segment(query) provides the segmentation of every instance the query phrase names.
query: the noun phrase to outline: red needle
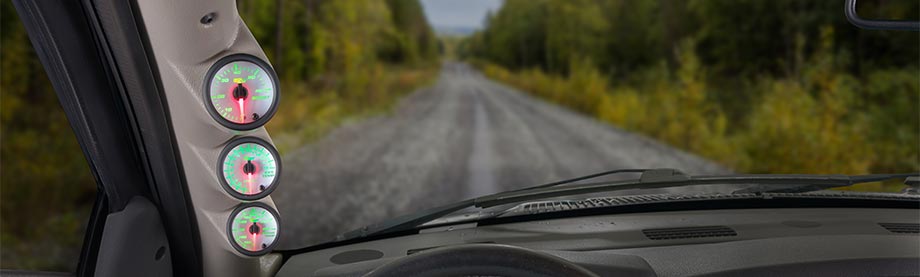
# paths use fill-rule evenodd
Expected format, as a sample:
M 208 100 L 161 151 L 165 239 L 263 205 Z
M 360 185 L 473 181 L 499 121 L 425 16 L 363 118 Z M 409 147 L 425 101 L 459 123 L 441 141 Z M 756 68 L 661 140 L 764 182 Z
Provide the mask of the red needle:
M 238 102 L 240 113 L 240 120 L 243 121 L 244 121 L 245 114 L 244 111 L 244 100 L 245 99 L 241 98 L 237 100 L 239 101 Z
M 252 173 L 248 173 L 248 178 L 249 186 L 248 184 L 249 190 L 249 191 L 251 194 L 254 190 L 254 188 L 252 186 L 253 182 L 252 181 Z
M 253 251 L 257 251 L 258 250 L 257 247 L 258 247 L 256 239 L 257 235 L 258 234 L 252 233 L 250 233 L 251 237 L 252 245 L 252 249 Z M 253 225 L 258 225 L 255 223 L 253 223 Z

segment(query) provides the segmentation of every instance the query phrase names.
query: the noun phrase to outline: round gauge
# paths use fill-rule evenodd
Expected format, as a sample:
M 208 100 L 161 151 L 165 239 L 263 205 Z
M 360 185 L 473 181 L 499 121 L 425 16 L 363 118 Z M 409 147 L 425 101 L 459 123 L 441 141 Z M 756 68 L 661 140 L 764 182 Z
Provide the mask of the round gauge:
M 218 176 L 225 190 L 233 196 L 243 200 L 253 200 L 261 198 L 269 194 L 277 185 L 281 168 L 280 159 L 276 150 L 268 143 L 261 139 L 253 137 L 244 137 L 232 141 L 225 147 L 220 156 L 218 167 Z
M 271 251 L 278 237 L 280 229 L 279 215 L 272 208 L 262 203 L 257 202 L 239 205 L 230 215 L 230 220 L 228 226 L 228 233 L 230 242 L 234 248 L 246 255 L 253 256 L 263 255 Z
M 249 55 L 237 54 L 225 57 L 219 60 L 212 66 L 207 75 L 208 80 L 205 84 L 205 99 L 209 112 L 214 119 L 224 126 L 236 130 L 250 130 L 262 126 L 273 116 L 279 99 L 278 88 L 279 83 L 276 74 L 269 65 L 260 59 Z

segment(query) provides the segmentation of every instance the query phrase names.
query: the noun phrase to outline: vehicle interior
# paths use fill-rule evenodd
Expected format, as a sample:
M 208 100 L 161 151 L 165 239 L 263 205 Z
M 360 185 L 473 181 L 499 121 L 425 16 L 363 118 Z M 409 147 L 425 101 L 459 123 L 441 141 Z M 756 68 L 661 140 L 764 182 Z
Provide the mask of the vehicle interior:
M 295 248 L 277 248 L 278 242 L 295 232 L 285 228 L 291 218 L 308 218 L 323 211 L 280 212 L 272 197 L 297 184 L 281 178 L 283 170 L 299 170 L 284 164 L 266 127 L 285 97 L 277 72 L 285 70 L 272 63 L 238 11 L 236 0 L 162 1 L 120 1 L 116 0 L 40 1 L 12 1 L 58 97 L 101 191 L 93 206 L 75 276 L 920 276 L 920 201 L 918 173 L 851 175 L 790 175 L 745 174 L 725 176 L 685 173 L 678 169 L 658 168 L 614 171 L 468 199 L 367 226 L 339 236 L 328 242 Z M 917 32 L 920 22 L 867 20 L 856 13 L 856 0 L 846 0 L 848 8 L 838 13 L 860 28 Z M 905 187 L 904 191 L 877 193 L 829 190 L 879 180 Z M 50 272 L 3 270 L 2 276 L 60 276 Z M 590 183 L 582 182 L 625 173 L 637 179 L 617 179 Z M 605 194 L 612 191 L 630 191 L 621 195 Z

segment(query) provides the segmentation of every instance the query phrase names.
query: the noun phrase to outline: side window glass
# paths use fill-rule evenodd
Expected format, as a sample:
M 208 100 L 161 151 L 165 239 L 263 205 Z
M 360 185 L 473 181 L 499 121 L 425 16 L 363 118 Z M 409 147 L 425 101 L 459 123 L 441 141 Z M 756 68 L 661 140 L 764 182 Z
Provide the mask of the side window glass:
M 85 230 L 96 194 L 96 186 L 87 162 L 70 126 L 47 76 L 33 49 L 26 32 L 10 0 L 3 1 L 0 7 L 0 29 L 0 48 L 2 52 L 0 59 L 0 158 L 0 242 L 0 268 L 6 269 L 74 272 L 78 262 Z

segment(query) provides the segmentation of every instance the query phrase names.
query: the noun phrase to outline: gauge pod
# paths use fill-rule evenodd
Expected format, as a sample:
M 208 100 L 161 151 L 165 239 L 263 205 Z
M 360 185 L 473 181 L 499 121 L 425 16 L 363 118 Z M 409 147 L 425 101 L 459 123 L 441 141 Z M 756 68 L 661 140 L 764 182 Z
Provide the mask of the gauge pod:
M 254 200 L 259 199 L 271 193 L 277 185 L 281 171 L 280 159 L 276 150 L 267 142 L 261 139 L 253 137 L 243 137 L 231 141 L 222 151 L 218 159 L 217 173 L 223 188 L 231 195 L 242 200 Z
M 208 71 L 204 89 L 204 97 L 208 111 L 215 120 L 225 127 L 236 130 L 249 130 L 257 128 L 263 125 L 274 115 L 279 99 L 279 82 L 276 74 L 270 66 L 262 60 L 253 56 L 242 54 L 236 54 L 219 59 Z
M 258 256 L 266 254 L 272 250 L 280 233 L 280 219 L 276 211 L 268 205 L 259 202 L 240 204 L 231 212 L 228 223 L 227 232 L 231 245 L 238 251 L 243 254 L 250 256 Z

